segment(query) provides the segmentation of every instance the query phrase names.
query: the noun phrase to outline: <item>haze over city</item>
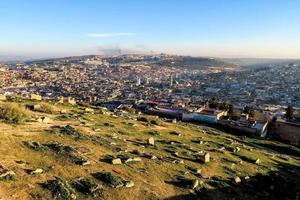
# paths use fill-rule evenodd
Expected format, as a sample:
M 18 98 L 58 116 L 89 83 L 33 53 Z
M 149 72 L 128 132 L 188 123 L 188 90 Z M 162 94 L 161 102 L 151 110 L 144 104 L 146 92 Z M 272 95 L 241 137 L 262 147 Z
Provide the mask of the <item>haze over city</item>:
M 21 0 L 0 1 L 1 20 L 0 56 L 54 57 L 89 54 L 102 54 L 106 55 L 128 53 L 166 53 L 183 55 L 225 57 L 249 57 L 272 58 L 300 58 L 300 26 L 299 22 L 300 16 L 300 2 L 293 0 L 262 0 L 242 1 L 220 0 L 205 1 L 191 0 L 187 1 L 177 0 L 155 1 L 141 1 L 135 0 L 123 1 L 119 0 L 107 1 L 91 0 L 87 2 L 78 0 L 73 1 L 69 0 L 47 0 L 43 1 L 35 0 L 22 1 Z

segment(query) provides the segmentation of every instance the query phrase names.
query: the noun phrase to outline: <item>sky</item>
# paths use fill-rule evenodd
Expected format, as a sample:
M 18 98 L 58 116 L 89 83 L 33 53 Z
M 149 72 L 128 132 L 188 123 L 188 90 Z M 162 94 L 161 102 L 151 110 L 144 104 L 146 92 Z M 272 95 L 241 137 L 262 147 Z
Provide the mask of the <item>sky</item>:
M 73 55 L 131 53 L 165 53 L 196 56 L 231 57 L 290 58 L 300 58 L 300 0 L 295 0 L 1 0 L 0 5 L 0 56 L 56 57 Z

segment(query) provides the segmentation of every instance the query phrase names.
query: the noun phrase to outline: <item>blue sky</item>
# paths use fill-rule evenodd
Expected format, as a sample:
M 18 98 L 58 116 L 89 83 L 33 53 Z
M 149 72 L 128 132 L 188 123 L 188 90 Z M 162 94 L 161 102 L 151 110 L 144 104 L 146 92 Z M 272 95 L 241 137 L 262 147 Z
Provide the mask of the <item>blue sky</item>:
M 178 54 L 200 56 L 235 57 L 265 57 L 300 58 L 300 0 L 294 0 L 125 0 L 20 0 L 2 0 L 0 4 L 0 55 L 43 56 L 58 56 L 106 53 L 110 53 L 120 49 L 124 52 L 159 52 Z

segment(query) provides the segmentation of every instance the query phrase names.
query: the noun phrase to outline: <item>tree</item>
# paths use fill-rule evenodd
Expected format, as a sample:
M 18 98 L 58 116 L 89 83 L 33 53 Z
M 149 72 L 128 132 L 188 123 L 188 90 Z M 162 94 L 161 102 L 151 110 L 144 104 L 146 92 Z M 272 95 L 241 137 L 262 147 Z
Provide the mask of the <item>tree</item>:
M 286 117 L 289 121 L 290 120 L 294 117 L 293 116 L 294 111 L 292 106 L 290 104 L 286 109 Z
M 243 112 L 243 113 L 248 114 L 249 114 L 250 117 L 254 117 L 255 116 L 255 112 L 254 109 L 248 106 L 245 106 Z
M 216 109 L 218 108 L 219 101 L 216 97 L 212 97 L 208 102 L 208 104 L 209 108 Z
M 243 113 L 248 114 L 250 114 L 250 107 L 249 106 L 245 106 L 243 112 Z
M 229 104 L 228 109 L 228 114 L 231 115 L 232 115 L 234 111 L 234 107 L 233 104 Z

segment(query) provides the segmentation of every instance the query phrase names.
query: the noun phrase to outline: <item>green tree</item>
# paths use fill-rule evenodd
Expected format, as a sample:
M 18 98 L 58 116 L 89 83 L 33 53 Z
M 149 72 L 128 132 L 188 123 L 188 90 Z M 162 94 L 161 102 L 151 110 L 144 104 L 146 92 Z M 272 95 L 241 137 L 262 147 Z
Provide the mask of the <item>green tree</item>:
M 286 109 L 286 117 L 289 121 L 290 120 L 293 118 L 294 110 L 292 106 L 290 104 Z
M 243 113 L 248 114 L 250 114 L 250 107 L 249 106 L 245 106 L 243 110 Z
M 229 104 L 228 107 L 228 114 L 231 115 L 232 115 L 234 111 L 234 107 L 233 104 Z

